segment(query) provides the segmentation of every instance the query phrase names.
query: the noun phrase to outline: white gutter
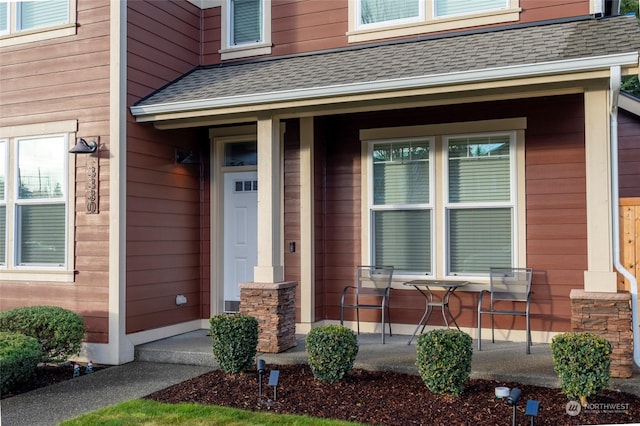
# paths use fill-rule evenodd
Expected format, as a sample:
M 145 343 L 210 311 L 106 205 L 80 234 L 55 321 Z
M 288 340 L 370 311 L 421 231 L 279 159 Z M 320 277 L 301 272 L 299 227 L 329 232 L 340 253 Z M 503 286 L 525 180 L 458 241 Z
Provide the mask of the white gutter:
M 631 65 L 638 66 L 638 52 L 618 54 L 538 63 L 508 66 L 481 70 L 473 70 L 394 79 L 287 90 L 264 93 L 240 95 L 188 101 L 162 103 L 150 105 L 131 106 L 130 111 L 135 116 L 154 115 L 199 110 L 254 105 L 337 96 L 355 95 L 369 93 L 429 87 L 465 83 L 469 83 L 576 72 L 583 72 L 606 69 L 614 66 Z
M 621 77 L 621 70 L 619 65 L 611 67 L 610 76 L 610 126 L 611 174 L 612 208 L 613 239 L 612 237 L 614 267 L 630 282 L 632 305 L 633 356 L 636 365 L 640 367 L 640 333 L 638 315 L 638 283 L 636 277 L 623 266 L 620 260 L 620 237 L 619 214 L 618 149 L 618 98 L 620 93 Z

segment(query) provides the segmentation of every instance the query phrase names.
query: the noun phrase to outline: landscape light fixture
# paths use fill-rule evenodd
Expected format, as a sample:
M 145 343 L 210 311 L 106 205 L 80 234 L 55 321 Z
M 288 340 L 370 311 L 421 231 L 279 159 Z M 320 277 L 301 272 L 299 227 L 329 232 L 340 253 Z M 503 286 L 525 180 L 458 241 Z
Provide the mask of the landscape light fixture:
M 69 150 L 69 153 L 76 154 L 89 154 L 93 153 L 97 150 L 98 144 L 95 140 L 88 143 L 84 138 L 80 138 L 74 147 Z
M 521 390 L 518 388 L 512 388 L 509 395 L 507 398 L 507 402 L 508 404 L 513 406 L 512 426 L 516 426 L 517 422 L 517 402 L 521 395 Z
M 260 401 L 262 398 L 263 393 L 262 390 L 262 378 L 266 371 L 266 364 L 264 360 L 263 359 L 259 359 L 257 363 L 257 369 L 259 376 L 259 395 Z
M 196 164 L 200 163 L 196 155 L 191 151 L 184 152 L 182 151 L 176 151 L 176 162 L 179 164 Z

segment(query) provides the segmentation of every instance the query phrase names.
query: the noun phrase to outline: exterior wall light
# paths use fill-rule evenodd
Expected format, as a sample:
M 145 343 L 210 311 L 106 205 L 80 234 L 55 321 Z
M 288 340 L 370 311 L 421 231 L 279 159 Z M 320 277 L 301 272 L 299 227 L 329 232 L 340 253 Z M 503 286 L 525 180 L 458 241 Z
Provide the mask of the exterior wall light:
M 191 151 L 185 152 L 180 151 L 176 151 L 176 163 L 181 164 L 199 164 L 199 160 L 195 154 Z
M 88 143 L 84 138 L 80 138 L 74 147 L 69 150 L 69 153 L 78 154 L 90 154 L 95 152 L 98 148 L 98 144 L 95 140 Z

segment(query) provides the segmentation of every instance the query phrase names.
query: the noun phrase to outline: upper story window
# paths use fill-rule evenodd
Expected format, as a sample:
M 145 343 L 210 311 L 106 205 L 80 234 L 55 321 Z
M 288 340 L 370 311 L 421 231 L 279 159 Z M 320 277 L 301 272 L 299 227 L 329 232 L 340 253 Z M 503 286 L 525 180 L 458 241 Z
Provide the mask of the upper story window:
M 4 46 L 75 34 L 75 0 L 44 0 L 32 1 L 4 1 L 0 3 L 0 46 Z
M 500 23 L 518 21 L 520 11 L 519 4 L 520 0 L 356 0 L 349 3 L 349 30 L 347 34 L 350 42 L 368 41 L 385 38 L 398 37 Z
M 359 27 L 375 26 L 416 22 L 424 15 L 424 2 L 420 0 L 361 0 L 356 3 L 359 8 L 358 19 L 359 17 Z
M 269 54 L 271 53 L 271 0 L 227 0 L 222 3 L 222 37 L 221 60 Z

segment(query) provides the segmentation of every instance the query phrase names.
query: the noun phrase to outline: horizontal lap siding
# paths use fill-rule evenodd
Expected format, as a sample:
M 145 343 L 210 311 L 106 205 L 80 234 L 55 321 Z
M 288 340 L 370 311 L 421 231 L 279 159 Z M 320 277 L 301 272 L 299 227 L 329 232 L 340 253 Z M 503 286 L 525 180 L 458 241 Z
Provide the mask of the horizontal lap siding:
M 323 279 L 316 279 L 316 286 L 321 286 L 324 303 L 324 319 L 339 320 L 340 295 L 344 287 L 354 280 L 354 266 L 361 262 L 360 241 L 362 230 L 360 224 L 360 145 L 357 129 L 519 117 L 527 117 L 527 128 L 525 132 L 527 232 L 527 266 L 534 268 L 532 308 L 532 326 L 534 330 L 563 331 L 570 329 L 569 293 L 572 288 L 583 288 L 583 273 L 587 268 L 584 127 L 584 109 L 581 95 L 570 96 L 470 105 L 430 108 L 318 118 L 316 122 L 324 131 L 321 136 L 326 144 L 322 192 L 324 196 L 324 221 L 316 226 L 316 233 L 323 235 L 323 251 L 316 254 L 322 265 Z M 412 324 L 417 322 L 424 310 L 424 301 L 411 290 L 398 289 L 392 293 L 391 314 L 394 323 Z M 459 291 L 451 301 L 451 308 L 460 326 L 476 327 L 477 293 Z M 496 318 L 497 327 L 525 329 L 522 319 Z M 435 315 L 430 324 L 444 324 L 439 315 Z M 365 318 L 376 319 L 376 313 L 367 313 Z
M 131 333 L 197 319 L 209 314 L 209 290 L 203 280 L 208 278 L 208 236 L 205 232 L 204 205 L 205 184 L 202 178 L 207 171 L 199 165 L 180 165 L 175 163 L 175 150 L 194 151 L 204 159 L 208 156 L 208 138 L 205 129 L 191 129 L 160 131 L 147 124 L 137 124 L 129 117 L 127 145 L 127 315 L 126 332 Z M 188 2 L 137 1 L 128 3 L 128 99 L 132 103 L 199 65 L 200 10 Z M 187 305 L 177 306 L 174 301 L 179 293 L 187 296 Z
M 99 214 L 86 214 L 86 156 L 75 156 L 76 199 L 70 201 L 70 209 L 76 208 L 74 235 L 75 259 L 68 260 L 76 272 L 74 283 L 26 282 L 0 280 L 0 310 L 29 305 L 54 305 L 75 311 L 83 316 L 87 332 L 86 341 L 105 344 L 108 340 L 108 266 L 109 180 L 110 176 L 109 97 L 109 21 L 110 5 L 108 0 L 79 1 L 77 7 L 77 35 L 0 48 L 2 70 L 0 74 L 0 127 L 45 123 L 66 120 L 78 120 L 78 137 L 100 136 L 99 177 Z M 75 164 L 71 156 L 69 165 Z
M 619 126 L 619 185 L 620 197 L 640 197 L 640 117 L 620 109 L 618 120 Z
M 283 245 L 284 249 L 284 265 L 285 281 L 294 281 L 298 282 L 295 299 L 295 316 L 298 323 L 301 319 L 301 258 L 302 248 L 300 242 L 301 235 L 300 220 L 300 174 L 309 172 L 300 168 L 300 133 L 299 120 L 287 120 L 286 125 L 286 130 L 284 138 L 284 237 Z M 295 245 L 295 251 L 291 252 L 288 247 L 292 241 Z
M 346 47 L 350 45 L 347 38 L 349 6 L 348 0 L 327 1 L 311 0 L 271 0 L 271 33 L 272 49 L 271 56 L 277 56 Z M 589 0 L 520 0 L 520 22 L 542 21 L 589 14 Z M 215 64 L 220 62 L 221 36 L 221 6 L 203 9 L 203 48 L 202 52 L 203 64 Z M 491 27 L 513 25 L 518 22 L 509 22 Z M 461 28 L 462 31 L 470 28 Z M 417 34 L 410 37 L 420 36 Z

